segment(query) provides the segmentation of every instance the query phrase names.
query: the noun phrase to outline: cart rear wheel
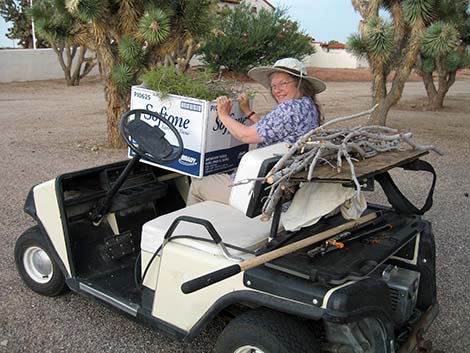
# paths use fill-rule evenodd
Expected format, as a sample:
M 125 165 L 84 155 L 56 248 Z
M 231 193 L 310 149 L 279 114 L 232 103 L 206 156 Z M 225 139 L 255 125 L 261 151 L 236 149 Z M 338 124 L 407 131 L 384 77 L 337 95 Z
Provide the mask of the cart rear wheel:
M 15 246 L 15 262 L 19 273 L 25 284 L 37 293 L 48 296 L 56 296 L 62 294 L 68 290 L 64 277 L 56 262 L 52 256 L 45 242 L 42 233 L 37 225 L 24 232 L 18 239 Z
M 218 338 L 215 349 L 215 353 L 315 353 L 320 352 L 318 343 L 310 330 L 299 320 L 291 316 L 266 309 L 257 309 L 243 314 L 237 317 L 230 322 Z

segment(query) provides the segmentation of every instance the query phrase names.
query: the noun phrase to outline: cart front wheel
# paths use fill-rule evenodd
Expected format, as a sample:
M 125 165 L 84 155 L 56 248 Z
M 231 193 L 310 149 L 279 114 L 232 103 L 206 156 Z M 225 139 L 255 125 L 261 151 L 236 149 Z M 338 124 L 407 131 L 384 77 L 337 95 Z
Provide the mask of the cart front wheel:
M 250 311 L 239 316 L 234 319 L 229 323 L 221 334 L 217 341 L 215 349 L 215 353 L 316 353 L 320 352 L 319 346 L 311 331 L 299 320 L 291 316 L 262 308 Z
M 55 260 L 51 255 L 38 226 L 35 226 L 24 232 L 18 239 L 15 246 L 15 262 L 19 273 L 26 285 L 34 291 L 40 294 L 48 296 L 56 296 L 67 291 L 68 288 L 65 282 L 65 279 Z

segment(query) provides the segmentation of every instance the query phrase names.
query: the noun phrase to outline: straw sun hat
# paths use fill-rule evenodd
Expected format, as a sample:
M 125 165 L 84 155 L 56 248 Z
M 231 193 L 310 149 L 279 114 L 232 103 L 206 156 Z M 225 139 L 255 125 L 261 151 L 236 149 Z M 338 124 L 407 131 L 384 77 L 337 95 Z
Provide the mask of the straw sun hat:
M 257 67 L 252 69 L 248 72 L 248 76 L 264 86 L 269 89 L 271 84 L 270 79 L 270 74 L 277 72 L 284 72 L 310 82 L 316 94 L 320 93 L 326 89 L 326 86 L 324 82 L 318 79 L 308 75 L 307 70 L 305 66 L 302 62 L 297 59 L 293 58 L 284 58 L 275 62 L 273 66 L 263 67 Z

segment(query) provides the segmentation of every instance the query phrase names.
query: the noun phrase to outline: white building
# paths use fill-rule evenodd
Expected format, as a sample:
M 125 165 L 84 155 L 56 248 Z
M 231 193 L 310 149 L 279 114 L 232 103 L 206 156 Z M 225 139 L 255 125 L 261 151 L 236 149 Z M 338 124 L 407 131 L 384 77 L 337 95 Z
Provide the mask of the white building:
M 313 54 L 303 59 L 305 66 L 327 68 L 349 68 L 353 69 L 360 68 L 368 68 L 369 66 L 366 59 L 358 59 L 350 53 L 346 51 L 346 47 L 343 43 L 328 44 L 316 42 L 311 43 L 317 51 Z

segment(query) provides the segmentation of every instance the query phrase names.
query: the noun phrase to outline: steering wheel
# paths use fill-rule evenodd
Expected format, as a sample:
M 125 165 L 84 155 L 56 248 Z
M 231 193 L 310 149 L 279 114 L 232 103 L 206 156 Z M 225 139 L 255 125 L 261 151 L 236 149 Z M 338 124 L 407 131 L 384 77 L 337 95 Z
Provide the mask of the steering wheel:
M 157 164 L 164 164 L 174 162 L 180 158 L 184 149 L 183 142 L 180 134 L 176 128 L 169 122 L 157 113 L 143 109 L 135 109 L 127 112 L 123 115 L 120 124 L 120 131 L 122 136 L 129 147 L 133 151 L 139 156 Z M 165 133 L 158 125 L 152 126 L 141 119 L 145 116 L 146 120 L 150 119 L 155 122 L 159 121 L 166 125 L 175 136 L 177 140 L 177 146 L 172 146 L 165 137 Z

